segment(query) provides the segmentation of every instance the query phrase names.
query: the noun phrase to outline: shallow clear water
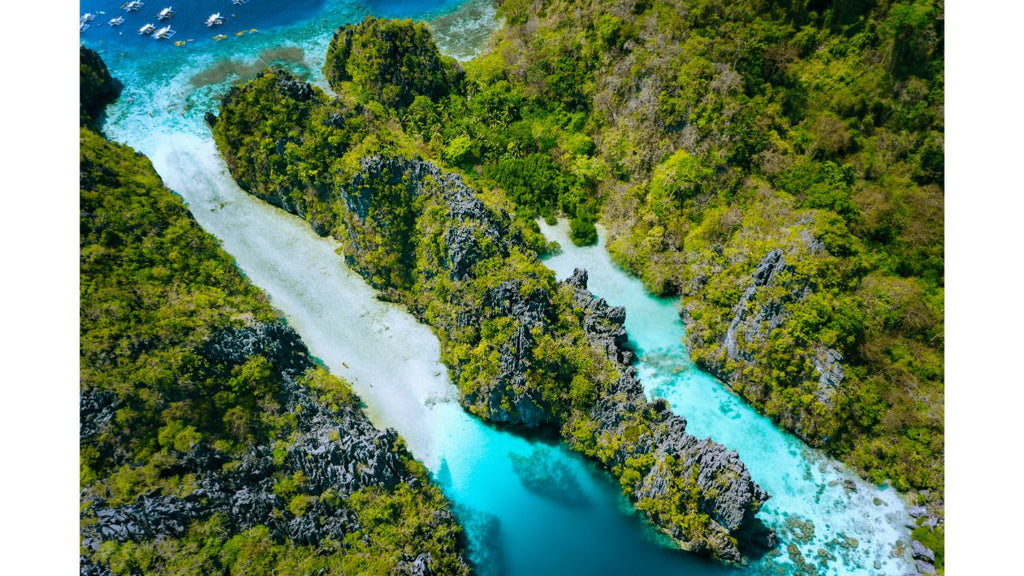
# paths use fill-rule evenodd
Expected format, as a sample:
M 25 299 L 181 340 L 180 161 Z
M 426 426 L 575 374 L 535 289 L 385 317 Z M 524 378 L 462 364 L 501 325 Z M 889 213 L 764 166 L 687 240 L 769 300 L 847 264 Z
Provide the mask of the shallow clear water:
M 96 26 L 81 34 L 86 45 L 100 51 L 113 75 L 126 85 L 120 100 L 108 108 L 104 133 L 147 155 L 169 188 L 183 196 L 201 226 L 218 237 L 250 279 L 269 294 L 272 302 L 331 371 L 349 380 L 364 400 L 375 424 L 394 427 L 439 481 L 475 544 L 471 555 L 485 574 L 535 575 L 592 574 L 731 575 L 734 571 L 659 545 L 645 524 L 630 512 L 611 479 L 565 449 L 492 429 L 466 414 L 455 402 L 456 393 L 439 361 L 437 338 L 400 308 L 375 300 L 373 291 L 344 266 L 333 241 L 317 237 L 305 223 L 247 195 L 232 182 L 203 121 L 203 112 L 216 110 L 216 96 L 268 63 L 276 62 L 326 88 L 319 66 L 334 28 L 372 13 L 400 17 L 430 17 L 447 53 L 468 58 L 493 24 L 494 7 L 488 1 L 382 2 L 252 0 L 238 7 L 225 0 L 172 2 L 179 14 L 169 23 L 180 32 L 173 40 L 196 39 L 181 46 L 137 36 L 135 20 L 147 20 L 165 6 L 149 2 L 119 28 Z M 590 268 L 592 291 L 628 308 L 627 327 L 645 358 L 640 367 L 647 389 L 666 397 L 689 419 L 691 431 L 714 438 L 739 451 L 757 480 L 775 496 L 762 514 L 786 536 L 784 511 L 815 521 L 815 543 L 840 531 L 861 541 L 849 555 L 871 569 L 868 551 L 878 547 L 880 556 L 893 541 L 903 513 L 897 495 L 860 484 L 854 496 L 827 484 L 848 476 L 830 469 L 833 464 L 777 430 L 690 366 L 681 343 L 682 330 L 672 303 L 649 298 L 632 279 L 612 268 L 603 249 L 577 250 L 559 237 L 567 251 L 548 263 L 562 275 L 574 265 Z M 105 11 L 94 24 L 121 14 L 116 3 L 85 0 L 81 11 Z M 833 568 L 829 573 L 903 573 L 891 562 L 882 562 L 880 571 Z M 229 16 L 223 26 L 207 30 L 200 21 L 215 10 Z M 801 545 L 805 557 L 816 558 L 815 544 Z M 215 31 L 229 35 L 219 43 L 211 39 Z
M 666 398 L 676 412 L 688 418 L 688 433 L 713 439 L 738 452 L 755 480 L 772 495 L 759 516 L 779 534 L 784 552 L 789 544 L 796 544 L 804 560 L 818 565 L 823 550 L 837 558 L 828 562 L 829 574 L 902 574 L 910 570 L 904 559 L 894 556 L 900 541 L 909 546 L 905 502 L 895 490 L 865 483 L 839 463 L 804 445 L 799 439 L 776 428 L 713 377 L 699 370 L 690 360 L 683 343 L 685 331 L 678 314 L 678 300 L 655 297 L 645 292 L 641 282 L 616 268 L 605 248 L 603 229 L 597 246 L 580 248 L 571 244 L 567 221 L 554 226 L 539 222 L 545 238 L 559 242 L 563 252 L 544 261 L 561 280 L 568 277 L 576 267 L 588 269 L 590 291 L 613 305 L 626 307 L 626 327 L 640 360 L 637 371 L 649 395 Z M 787 553 L 781 558 L 767 558 L 765 569 L 774 563 L 789 563 Z M 813 523 L 813 537 L 808 537 L 809 521 Z M 849 539 L 856 539 L 856 548 Z

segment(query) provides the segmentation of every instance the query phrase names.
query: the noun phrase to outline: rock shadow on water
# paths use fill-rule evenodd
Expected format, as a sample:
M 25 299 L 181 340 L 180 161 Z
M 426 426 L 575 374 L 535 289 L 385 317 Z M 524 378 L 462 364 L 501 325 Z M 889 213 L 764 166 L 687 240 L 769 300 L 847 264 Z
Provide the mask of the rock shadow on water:
M 467 552 L 466 556 L 474 568 L 474 573 L 480 576 L 503 576 L 509 572 L 505 561 L 501 539 L 501 528 L 500 519 L 495 515 L 455 502 L 451 495 L 454 489 L 454 485 L 450 467 L 446 459 L 442 458 L 437 471 L 433 476 L 433 480 L 449 498 L 453 505 L 454 514 L 464 529 L 461 534 L 462 545 Z
M 567 462 L 560 458 L 551 448 L 538 446 L 528 455 L 521 455 L 510 452 L 509 456 L 514 471 L 522 484 L 528 491 L 564 507 L 576 509 L 591 507 L 592 503 L 585 495 L 576 474 Z
M 474 569 L 474 573 L 480 576 L 504 576 L 509 573 L 504 554 L 501 538 L 501 526 L 500 519 L 495 515 L 460 504 L 453 504 L 454 514 L 463 526 L 462 537 L 464 547 L 468 552 L 467 556 Z
M 292 72 L 301 80 L 305 81 L 310 72 L 305 61 L 305 53 L 302 48 L 291 46 L 282 46 L 261 51 L 256 61 L 251 63 L 233 59 L 222 60 L 190 78 L 191 85 L 196 88 L 221 83 L 233 77 L 244 80 L 275 64 L 287 67 Z

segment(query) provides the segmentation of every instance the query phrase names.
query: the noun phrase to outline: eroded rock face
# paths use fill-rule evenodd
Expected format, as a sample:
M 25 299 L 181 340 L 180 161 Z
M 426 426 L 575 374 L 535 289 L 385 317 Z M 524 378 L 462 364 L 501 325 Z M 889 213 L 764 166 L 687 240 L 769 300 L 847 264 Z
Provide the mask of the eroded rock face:
M 749 278 L 749 283 L 732 310 L 733 316 L 725 333 L 721 338 L 719 351 L 700 358 L 697 362 L 700 367 L 718 377 L 731 387 L 742 390 L 747 381 L 744 368 L 760 366 L 755 354 L 765 347 L 775 330 L 790 320 L 792 306 L 812 294 L 812 288 L 806 280 L 798 281 L 790 274 L 792 270 L 782 249 L 774 248 L 761 258 Z M 817 380 L 817 387 L 813 391 L 814 399 L 827 409 L 833 408 L 833 397 L 840 388 L 845 377 L 842 353 L 818 342 L 810 352 L 801 356 L 814 371 L 804 375 L 809 381 Z M 799 422 L 794 422 L 793 431 L 804 440 L 814 445 L 820 445 L 821 438 L 807 432 Z M 710 344 L 697 335 L 698 329 L 687 332 L 688 345 L 691 350 L 706 348 Z M 823 250 L 821 244 L 806 232 L 803 236 L 808 251 Z M 685 324 L 690 322 L 690 310 L 685 304 L 680 313 Z M 755 382 L 752 387 L 758 388 L 759 383 Z M 800 415 L 792 415 L 798 421 Z
M 748 304 L 759 289 L 769 286 L 785 268 L 786 264 L 781 250 L 777 248 L 769 252 L 759 263 L 753 275 L 753 280 L 734 309 L 734 317 L 726 333 L 724 342 L 727 355 L 734 359 L 740 358 L 747 359 L 740 351 L 737 342 L 737 332 L 744 320 L 747 310 Z M 744 331 L 756 338 L 763 338 L 766 333 L 779 324 L 782 311 L 781 303 L 771 303 L 761 309 L 758 313 L 748 324 L 748 329 Z
M 699 439 L 686 433 L 686 420 L 668 409 L 667 402 L 661 399 L 649 404 L 634 369 L 626 364 L 635 357 L 625 346 L 627 339 L 624 328 L 625 312 L 622 308 L 609 307 L 603 299 L 595 298 L 587 289 L 587 272 L 577 268 L 565 282 L 574 289 L 574 304 L 584 311 L 584 327 L 589 340 L 621 367 L 622 375 L 604 396 L 595 403 L 590 415 L 598 424 L 598 432 L 608 431 L 625 436 L 625 427 L 636 420 L 635 414 L 654 412 L 649 421 L 651 432 L 637 436 L 635 442 L 623 442 L 618 450 L 603 463 L 610 467 L 643 455 L 654 455 L 657 462 L 632 493 L 633 500 L 655 499 L 665 495 L 678 473 L 664 464 L 669 456 L 684 470 L 697 470 L 696 482 L 701 494 L 699 506 L 716 524 L 710 546 L 717 555 L 738 563 L 744 556 L 730 538 L 734 533 L 747 532 L 763 547 L 774 547 L 774 534 L 754 518 L 769 496 L 752 478 L 736 452 L 708 439 Z M 676 526 L 668 529 L 669 535 L 685 545 L 689 537 Z M 712 551 L 691 547 L 695 551 Z
M 82 545 L 95 551 L 106 540 L 121 542 L 182 536 L 192 522 L 220 512 L 226 519 L 227 529 L 235 533 L 260 525 L 267 526 L 276 541 L 290 540 L 299 545 L 314 545 L 326 538 L 341 540 L 347 534 L 360 529 L 355 513 L 343 503 L 352 493 L 371 486 L 391 490 L 402 482 L 414 487 L 420 482 L 407 470 L 402 459 L 398 436 L 394 430 L 377 430 L 357 407 L 348 404 L 332 410 L 320 404 L 310 391 L 294 380 L 312 364 L 306 349 L 292 328 L 279 324 L 258 323 L 244 328 L 225 330 L 211 335 L 198 352 L 209 361 L 238 365 L 258 354 L 267 356 L 285 383 L 279 401 L 296 419 L 297 435 L 285 446 L 283 459 L 264 444 L 253 447 L 240 458 L 232 458 L 200 442 L 180 457 L 174 473 L 195 475 L 197 488 L 181 498 L 152 492 L 124 505 L 110 506 L 104 499 L 83 495 Z M 300 472 L 305 476 L 300 493 L 318 497 L 331 488 L 339 497 L 337 506 L 319 498 L 301 515 L 291 514 L 285 501 L 274 492 L 275 478 Z M 113 400 L 100 394 L 82 394 L 83 430 L 92 430 L 105 424 Z M 429 557 L 420 555 L 410 565 L 411 573 L 430 574 Z M 82 565 L 81 574 L 104 574 L 107 569 L 87 562 Z M 225 472 L 224 464 L 234 461 L 234 465 Z
M 626 311 L 623 307 L 610 306 L 604 299 L 595 297 L 587 291 L 588 274 L 586 270 L 575 269 L 573 274 L 564 282 L 574 288 L 574 304 L 584 312 L 584 329 L 591 344 L 604 351 L 606 355 L 618 363 L 625 365 L 631 365 L 636 360 L 634 352 L 627 347 L 628 335 L 624 327 Z
M 499 345 L 498 374 L 473 397 L 483 396 L 489 408 L 491 421 L 515 424 L 533 428 L 552 421 L 550 410 L 528 385 L 525 375 L 532 361 L 535 342 L 533 330 L 546 331 L 551 302 L 547 292 L 538 289 L 524 295 L 521 281 L 504 281 L 485 296 L 484 309 L 490 311 L 489 317 L 503 317 L 511 319 L 516 325 L 511 337 Z
M 470 282 L 475 278 L 474 269 L 479 262 L 496 257 L 508 257 L 513 247 L 524 244 L 507 215 L 488 209 L 458 175 L 444 172 L 429 162 L 398 157 L 369 157 L 361 160 L 361 169 L 344 188 L 342 195 L 349 213 L 345 219 L 346 259 L 372 284 L 387 271 L 378 270 L 366 256 L 382 245 L 397 261 L 414 262 L 417 253 L 423 253 L 429 264 L 417 271 L 425 276 L 443 275 L 453 282 Z M 498 359 L 497 373 L 463 396 L 462 403 L 493 422 L 535 428 L 552 423 L 551 409 L 527 383 L 525 374 L 532 364 L 535 332 L 545 333 L 551 311 L 550 295 L 540 290 L 524 291 L 523 281 L 511 280 L 497 284 L 486 293 L 481 306 L 459 301 L 454 294 L 446 306 L 454 309 L 452 325 L 434 325 L 437 330 L 452 331 L 478 326 L 481 321 L 505 317 L 515 326 L 511 334 L 496 344 Z M 427 210 L 440 215 L 428 233 L 443 239 L 435 249 L 421 247 L 427 235 L 420 220 Z M 403 279 L 407 289 L 415 279 L 410 274 Z M 391 212 L 405 214 L 401 219 Z

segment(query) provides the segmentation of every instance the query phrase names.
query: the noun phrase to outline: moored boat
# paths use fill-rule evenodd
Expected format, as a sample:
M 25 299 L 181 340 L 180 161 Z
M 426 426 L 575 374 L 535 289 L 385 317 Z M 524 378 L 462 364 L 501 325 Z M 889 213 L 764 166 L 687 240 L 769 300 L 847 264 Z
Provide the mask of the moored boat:
M 122 5 L 122 9 L 126 11 L 133 12 L 137 11 L 143 7 L 144 3 L 140 0 L 132 0 Z
M 172 17 L 177 13 L 173 9 L 173 7 L 165 7 L 158 13 L 157 18 L 159 20 L 165 20 Z
M 166 26 L 159 29 L 154 32 L 152 37 L 157 40 L 166 39 L 171 38 L 177 31 L 172 30 L 170 26 Z
M 113 18 L 108 21 L 108 25 L 112 27 L 115 27 L 120 25 L 124 23 L 124 19 L 122 16 L 118 16 L 114 18 Z
M 223 24 L 223 18 L 219 12 L 210 15 L 205 21 L 204 23 L 207 27 L 211 27 L 215 25 Z
M 138 34 L 143 35 L 147 35 L 151 34 L 156 30 L 156 26 L 151 23 L 147 23 L 138 30 Z

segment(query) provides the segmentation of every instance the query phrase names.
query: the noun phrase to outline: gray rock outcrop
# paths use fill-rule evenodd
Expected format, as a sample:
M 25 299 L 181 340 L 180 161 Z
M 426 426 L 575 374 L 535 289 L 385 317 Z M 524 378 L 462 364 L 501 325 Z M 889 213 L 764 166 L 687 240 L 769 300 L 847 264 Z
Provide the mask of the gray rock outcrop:
M 285 383 L 278 401 L 295 418 L 296 432 L 285 447 L 283 460 L 266 445 L 254 445 L 239 458 L 230 457 L 203 443 L 195 444 L 187 453 L 179 454 L 174 473 L 195 475 L 197 488 L 181 497 L 150 493 L 126 504 L 112 506 L 104 499 L 83 491 L 82 546 L 96 551 L 104 541 L 139 541 L 182 536 L 193 521 L 205 519 L 218 512 L 226 519 L 226 528 L 235 533 L 260 525 L 267 526 L 276 541 L 290 540 L 298 545 L 316 545 L 326 538 L 338 540 L 361 528 L 355 514 L 344 502 L 353 492 L 369 487 L 393 488 L 402 483 L 415 487 L 419 481 L 406 469 L 401 444 L 395 430 L 377 430 L 354 404 L 328 409 L 294 379 L 312 365 L 308 352 L 292 328 L 283 325 L 258 323 L 244 328 L 225 330 L 211 335 L 197 351 L 207 362 L 229 366 L 242 364 L 255 355 L 265 355 Z M 299 516 L 288 510 L 288 503 L 274 492 L 275 479 L 301 472 L 305 478 L 300 492 L 313 497 L 311 505 Z M 113 395 L 82 394 L 82 431 L 98 430 L 109 422 Z M 429 553 L 413 557 L 408 565 L 409 574 L 431 574 Z M 108 574 L 109 569 L 83 560 L 81 575 Z M 329 501 L 317 497 L 332 489 L 339 499 Z M 234 460 L 234 465 L 225 471 L 224 464 Z
M 607 358 L 619 364 L 622 375 L 593 407 L 590 415 L 598 424 L 598 432 L 610 431 L 619 436 L 625 436 L 625 427 L 636 421 L 636 415 L 653 409 L 654 415 L 648 422 L 652 433 L 639 436 L 635 442 L 623 442 L 615 453 L 602 463 L 611 467 L 641 455 L 654 454 L 657 463 L 637 486 L 631 497 L 636 501 L 664 496 L 673 481 L 673 472 L 664 464 L 670 456 L 683 470 L 697 470 L 696 482 L 701 492 L 700 509 L 711 517 L 717 527 L 718 544 L 722 550 L 731 550 L 731 560 L 740 562 L 743 554 L 729 542 L 731 533 L 745 532 L 747 544 L 754 543 L 767 548 L 774 547 L 775 534 L 761 525 L 754 517 L 770 496 L 752 479 L 737 453 L 709 439 L 699 439 L 686 433 L 686 419 L 668 410 L 667 402 L 659 399 L 650 404 L 633 368 L 626 363 L 635 357 L 626 347 L 627 338 L 624 328 L 625 312 L 622 308 L 610 307 L 605 301 L 594 296 L 587 290 L 587 272 L 577 268 L 565 282 L 574 289 L 574 304 L 584 312 L 584 326 L 589 340 L 606 354 Z M 668 533 L 675 540 L 685 542 L 686 536 L 675 526 Z

